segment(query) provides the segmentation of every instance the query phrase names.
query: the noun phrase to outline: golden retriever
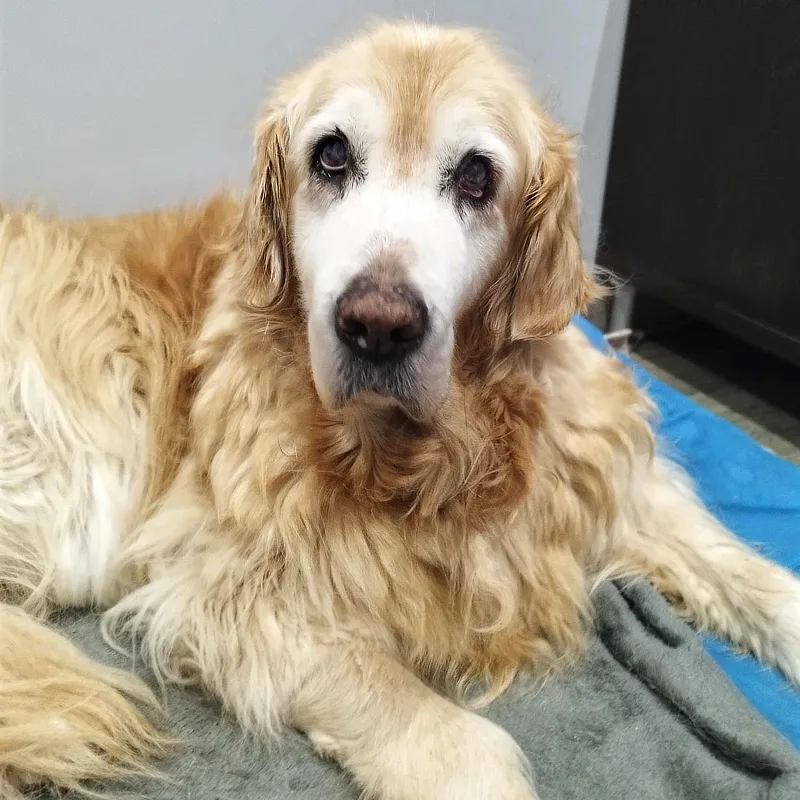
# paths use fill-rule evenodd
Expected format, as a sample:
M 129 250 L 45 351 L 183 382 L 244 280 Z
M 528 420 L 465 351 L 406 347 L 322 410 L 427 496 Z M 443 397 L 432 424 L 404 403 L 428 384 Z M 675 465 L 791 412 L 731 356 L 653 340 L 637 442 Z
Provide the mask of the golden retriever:
M 140 769 L 165 743 L 127 697 L 150 698 L 133 678 L 92 663 L 35 618 L 61 606 L 103 606 L 108 637 L 133 637 L 151 665 L 167 680 L 200 683 L 252 732 L 272 734 L 289 725 L 305 732 L 320 752 L 337 760 L 368 795 L 389 800 L 529 800 L 535 796 L 519 750 L 507 733 L 456 701 L 476 692 L 487 701 L 522 671 L 553 669 L 577 657 L 591 616 L 590 587 L 607 575 L 646 576 L 694 623 L 800 680 L 800 581 L 739 543 L 701 506 L 684 476 L 654 448 L 647 401 L 618 362 L 593 350 L 569 321 L 598 293 L 579 253 L 573 153 L 569 136 L 544 114 L 510 64 L 477 32 L 404 24 L 377 26 L 283 83 L 259 118 L 252 183 L 243 201 L 220 195 L 197 209 L 68 224 L 5 210 L 0 223 L 0 606 L 0 795 L 13 798 L 38 781 L 67 787 Z

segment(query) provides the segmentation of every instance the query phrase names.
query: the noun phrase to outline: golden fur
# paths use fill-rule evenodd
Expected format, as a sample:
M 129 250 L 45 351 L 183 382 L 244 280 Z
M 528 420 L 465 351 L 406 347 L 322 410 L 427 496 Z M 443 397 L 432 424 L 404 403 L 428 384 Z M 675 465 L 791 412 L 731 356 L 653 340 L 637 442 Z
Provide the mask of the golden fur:
M 800 681 L 800 591 L 796 579 L 743 547 L 704 511 L 678 470 L 653 451 L 649 404 L 617 361 L 595 352 L 568 323 L 597 293 L 579 255 L 573 157 L 568 136 L 544 116 L 506 62 L 477 33 L 384 25 L 323 59 L 281 87 L 259 122 L 252 184 L 244 202 L 220 195 L 199 208 L 68 225 L 10 211 L 0 219 L 0 583 L 5 601 L 38 616 L 55 606 L 103 605 L 110 637 L 133 635 L 151 664 L 168 680 L 199 682 L 254 732 L 300 727 L 372 796 L 402 800 L 425 797 L 493 800 L 535 797 L 516 747 L 503 731 L 445 698 L 478 687 L 487 699 L 505 688 L 521 668 L 542 671 L 577 657 L 591 613 L 589 589 L 602 576 L 627 573 L 650 577 L 692 622 L 730 640 Z M 309 360 L 301 288 L 294 271 L 290 201 L 301 177 L 286 108 L 306 115 L 332 92 L 334 79 L 377 83 L 393 110 L 399 175 L 410 173 L 426 143 L 427 111 L 445 99 L 465 93 L 490 107 L 498 130 L 524 166 L 500 202 L 509 234 L 506 250 L 458 319 L 448 397 L 432 417 L 414 421 L 397 407 L 359 402 L 331 411 L 317 398 Z M 64 786 L 126 772 L 162 747 L 163 741 L 121 695 L 148 698 L 131 680 L 90 665 L 31 618 L 8 605 L 0 607 L 0 696 L 0 791 L 21 791 L 38 779 Z M 38 682 L 27 670 L 46 649 L 54 678 Z M 88 705 L 72 705 L 63 698 L 86 693 Z M 70 730 L 69 750 L 54 730 Z M 100 509 L 102 548 L 93 521 Z

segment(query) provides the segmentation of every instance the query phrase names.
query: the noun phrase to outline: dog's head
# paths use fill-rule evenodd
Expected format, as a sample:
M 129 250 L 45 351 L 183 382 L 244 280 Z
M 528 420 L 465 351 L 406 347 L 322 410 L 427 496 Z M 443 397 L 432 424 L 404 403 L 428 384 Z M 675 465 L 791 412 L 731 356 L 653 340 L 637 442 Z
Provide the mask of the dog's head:
M 360 401 L 397 402 L 415 417 L 429 416 L 447 395 L 458 323 L 467 316 L 485 329 L 485 339 L 500 348 L 514 342 L 545 337 L 563 328 L 593 295 L 593 285 L 584 269 L 578 241 L 574 167 L 569 137 L 543 114 L 512 67 L 475 32 L 405 25 L 381 27 L 346 45 L 286 82 L 267 106 L 257 131 L 257 156 L 243 227 L 250 260 L 266 272 L 268 302 L 275 308 L 291 306 L 304 312 L 314 381 L 324 405 L 334 407 Z

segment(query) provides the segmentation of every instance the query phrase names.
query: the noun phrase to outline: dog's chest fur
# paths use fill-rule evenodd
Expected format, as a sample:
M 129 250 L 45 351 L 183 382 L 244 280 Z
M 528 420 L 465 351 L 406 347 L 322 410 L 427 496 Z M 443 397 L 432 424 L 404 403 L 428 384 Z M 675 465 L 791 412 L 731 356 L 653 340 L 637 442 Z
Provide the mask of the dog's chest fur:
M 293 336 L 269 320 L 247 321 L 235 310 L 227 309 L 229 330 L 219 327 L 202 337 L 197 351 L 203 377 L 191 416 L 199 491 L 213 498 L 212 514 L 253 575 L 281 605 L 303 596 L 303 607 L 315 625 L 362 620 L 412 660 L 436 672 L 449 669 L 455 678 L 486 678 L 499 686 L 524 662 L 546 665 L 577 652 L 587 605 L 585 582 L 586 542 L 603 514 L 613 514 L 604 471 L 614 456 L 610 421 L 599 410 L 593 437 L 565 435 L 557 448 L 552 435 L 569 433 L 569 420 L 559 420 L 545 374 L 538 383 L 529 373 L 511 366 L 477 381 L 456 373 L 449 404 L 430 425 L 413 423 L 392 410 L 356 409 L 338 413 L 324 411 L 316 398 L 306 362 Z M 272 329 L 276 340 L 264 342 Z

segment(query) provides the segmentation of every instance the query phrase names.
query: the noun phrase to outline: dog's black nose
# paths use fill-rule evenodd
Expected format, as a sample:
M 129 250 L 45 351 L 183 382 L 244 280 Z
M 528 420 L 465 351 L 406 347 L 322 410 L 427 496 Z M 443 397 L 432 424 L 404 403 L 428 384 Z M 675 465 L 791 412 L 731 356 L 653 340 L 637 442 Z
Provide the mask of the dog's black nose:
M 424 338 L 428 324 L 428 311 L 419 293 L 407 284 L 383 285 L 369 278 L 357 278 L 339 298 L 336 305 L 335 326 L 338 337 L 357 356 L 376 363 L 381 363 L 400 360 L 418 347 Z

